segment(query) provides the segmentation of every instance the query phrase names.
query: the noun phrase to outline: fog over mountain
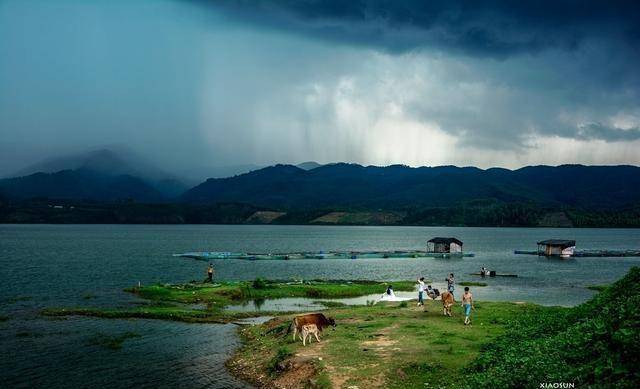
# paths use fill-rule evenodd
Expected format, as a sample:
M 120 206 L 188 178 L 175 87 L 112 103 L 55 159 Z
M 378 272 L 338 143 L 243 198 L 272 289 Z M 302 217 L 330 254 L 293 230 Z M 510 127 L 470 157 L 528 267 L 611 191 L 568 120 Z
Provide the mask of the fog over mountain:
M 70 170 L 85 169 L 112 175 L 119 175 L 126 174 L 144 177 L 150 179 L 157 180 L 173 178 L 171 174 L 162 170 L 148 161 L 147 161 L 128 150 L 121 148 L 99 148 L 76 154 L 53 157 L 49 157 L 21 169 L 11 176 L 24 176 L 39 172 L 48 173 L 52 173 L 64 170 Z

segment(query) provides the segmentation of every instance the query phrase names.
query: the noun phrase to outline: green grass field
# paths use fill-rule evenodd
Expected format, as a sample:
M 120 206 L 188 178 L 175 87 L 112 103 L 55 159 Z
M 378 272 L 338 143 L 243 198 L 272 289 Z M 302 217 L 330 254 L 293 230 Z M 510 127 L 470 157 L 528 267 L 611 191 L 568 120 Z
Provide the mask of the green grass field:
M 502 302 L 477 302 L 472 325 L 464 326 L 461 307 L 456 306 L 453 317 L 443 317 L 441 301 L 427 301 L 426 311 L 411 304 L 378 304 L 374 306 L 364 306 L 340 308 L 324 312 L 328 316 L 334 317 L 337 323 L 336 331 L 325 330 L 322 335 L 322 342 L 303 346 L 301 341 L 293 341 L 287 330 L 292 316 L 280 317 L 264 325 L 244 328 L 241 332 L 246 344 L 228 365 L 234 372 L 253 382 L 263 375 L 260 384 L 265 386 L 281 384 L 289 379 L 288 375 L 296 375 L 295 369 L 314 373 L 304 377 L 296 376 L 302 387 L 306 385 L 328 386 L 336 388 L 348 386 L 401 388 L 414 387 L 424 387 L 425 383 L 433 387 L 448 387 L 462 381 L 464 368 L 477 357 L 483 345 L 488 343 L 504 332 L 505 327 L 510 321 L 523 312 L 563 309 Z M 287 355 L 289 360 L 282 372 L 267 374 L 282 355 Z M 314 368 L 300 369 L 299 365 L 311 364 Z M 299 367 L 290 371 L 286 370 L 287 365 Z
M 335 308 L 324 313 L 336 319 L 337 330 L 324 330 L 321 342 L 303 346 L 300 341 L 293 341 L 287 331 L 292 315 L 279 317 L 260 326 L 246 327 L 240 332 L 246 344 L 227 365 L 233 373 L 263 387 L 328 387 L 339 388 L 360 387 L 411 388 L 422 387 L 459 388 L 538 388 L 541 383 L 566 383 L 589 388 L 640 388 L 640 309 L 640 268 L 632 268 L 626 276 L 603 290 L 589 301 L 573 308 L 550 307 L 504 302 L 477 302 L 470 327 L 464 325 L 460 306 L 455 307 L 453 317 L 442 317 L 440 301 L 427 301 L 427 312 L 411 304 L 401 304 Z

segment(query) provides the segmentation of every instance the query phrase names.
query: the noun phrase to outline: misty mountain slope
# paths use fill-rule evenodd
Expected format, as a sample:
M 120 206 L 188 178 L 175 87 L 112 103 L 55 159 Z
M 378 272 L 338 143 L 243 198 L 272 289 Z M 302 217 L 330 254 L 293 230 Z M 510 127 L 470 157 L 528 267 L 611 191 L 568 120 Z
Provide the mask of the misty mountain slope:
M 93 175 L 106 177 L 129 176 L 136 177 L 152 187 L 167 198 L 175 198 L 190 188 L 179 179 L 157 167 L 134 153 L 120 147 L 116 150 L 104 148 L 81 153 L 57 157 L 49 158 L 24 168 L 14 175 L 14 177 L 23 177 L 38 173 L 57 173 L 65 170 L 74 171 L 93 172 Z M 92 174 L 85 174 L 81 177 L 88 178 Z M 90 187 L 92 184 L 87 183 Z
M 304 170 L 311 170 L 319 167 L 323 165 L 313 161 L 307 161 L 296 165 L 296 167 L 298 167 Z
M 163 199 L 162 194 L 150 185 L 138 178 L 128 175 L 104 175 L 88 169 L 79 169 L 77 170 L 65 170 L 54 173 L 37 173 L 27 176 L 0 180 L 0 191 L 4 196 L 14 199 L 26 199 L 40 197 L 54 199 L 83 199 L 101 201 L 111 201 L 132 199 L 144 202 L 157 202 Z
M 130 152 L 120 150 L 117 151 L 107 148 L 100 149 L 69 155 L 48 158 L 24 168 L 15 174 L 17 177 L 29 175 L 35 173 L 53 173 L 65 170 L 74 170 L 83 169 L 90 170 L 104 174 L 115 175 L 129 174 L 135 176 L 146 176 L 153 179 L 164 177 L 169 175 Z
M 640 202 L 640 168 L 631 166 L 594 166 L 566 165 L 557 167 L 541 166 L 529 167 L 513 171 L 495 168 L 486 170 L 470 167 L 460 168 L 452 166 L 412 168 L 400 165 L 381 167 L 339 163 L 319 167 L 306 171 L 290 165 L 278 165 L 238 176 L 224 179 L 210 179 L 186 192 L 181 199 L 187 202 L 208 203 L 234 201 L 269 207 L 303 208 L 340 207 L 369 209 L 374 208 L 394 209 L 418 206 L 450 206 L 481 200 L 504 202 L 528 202 L 541 206 L 560 207 L 565 206 L 589 209 L 622 207 Z

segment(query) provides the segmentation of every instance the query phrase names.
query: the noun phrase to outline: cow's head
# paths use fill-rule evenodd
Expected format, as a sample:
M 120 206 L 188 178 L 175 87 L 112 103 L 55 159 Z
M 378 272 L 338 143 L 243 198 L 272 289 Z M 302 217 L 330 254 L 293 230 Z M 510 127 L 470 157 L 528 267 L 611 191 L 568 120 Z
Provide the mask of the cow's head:
M 332 318 L 328 318 L 327 321 L 329 325 L 331 325 L 333 330 L 335 330 L 336 324 L 334 319 Z

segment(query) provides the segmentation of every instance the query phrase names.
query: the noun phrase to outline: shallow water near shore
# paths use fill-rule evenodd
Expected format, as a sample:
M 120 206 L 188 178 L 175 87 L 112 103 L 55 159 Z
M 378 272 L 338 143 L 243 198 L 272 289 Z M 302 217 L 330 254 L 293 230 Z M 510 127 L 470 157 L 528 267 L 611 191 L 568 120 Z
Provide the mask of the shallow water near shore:
M 282 312 L 320 310 L 328 308 L 323 302 L 335 303 L 347 305 L 365 305 L 381 301 L 381 294 L 371 294 L 362 296 L 346 298 L 328 298 L 319 300 L 311 298 L 283 298 L 259 300 L 252 300 L 246 301 L 241 304 L 231 305 L 224 308 L 230 311 L 243 312 L 255 312 L 284 311 Z M 395 292 L 396 297 L 409 299 L 410 298 L 415 299 L 418 295 L 414 292 L 402 292 Z
M 172 226 L 91 225 L 0 225 L 0 315 L 9 319 L 0 321 L 0 345 L 5 356 L 0 360 L 0 381 L 10 386 L 87 387 L 109 386 L 118 388 L 134 386 L 245 387 L 224 370 L 224 361 L 238 345 L 234 325 L 192 324 L 145 320 L 109 320 L 85 318 L 46 319 L 37 314 L 44 307 L 96 306 L 101 307 L 127 306 L 140 300 L 121 290 L 139 283 L 176 283 L 205 278 L 206 262 L 174 257 L 170 254 L 192 251 L 249 251 L 254 252 L 424 249 L 426 240 L 435 236 L 454 236 L 463 240 L 465 250 L 477 254 L 472 259 L 383 259 L 267 261 L 213 260 L 217 278 L 226 280 L 279 279 L 337 279 L 410 280 L 422 275 L 443 291 L 448 272 L 455 273 L 457 281 L 479 281 L 487 283 L 487 287 L 471 287 L 477 300 L 525 301 L 548 305 L 574 305 L 587 300 L 595 293 L 585 287 L 609 283 L 621 277 L 633 266 L 640 264 L 640 258 L 586 258 L 556 260 L 513 254 L 514 249 L 535 249 L 535 241 L 551 238 L 575 239 L 579 249 L 640 249 L 640 230 L 614 229 L 548 229 L 393 227 L 258 226 Z M 236 309 L 257 310 L 315 310 L 318 299 L 292 299 L 284 304 L 275 300 L 241 305 Z M 127 333 L 136 333 L 115 349 L 98 345 L 92 340 L 98 335 L 117 337 Z M 500 273 L 518 274 L 519 278 L 484 278 L 470 275 L 483 265 Z M 375 296 L 363 296 L 346 302 L 361 305 Z

